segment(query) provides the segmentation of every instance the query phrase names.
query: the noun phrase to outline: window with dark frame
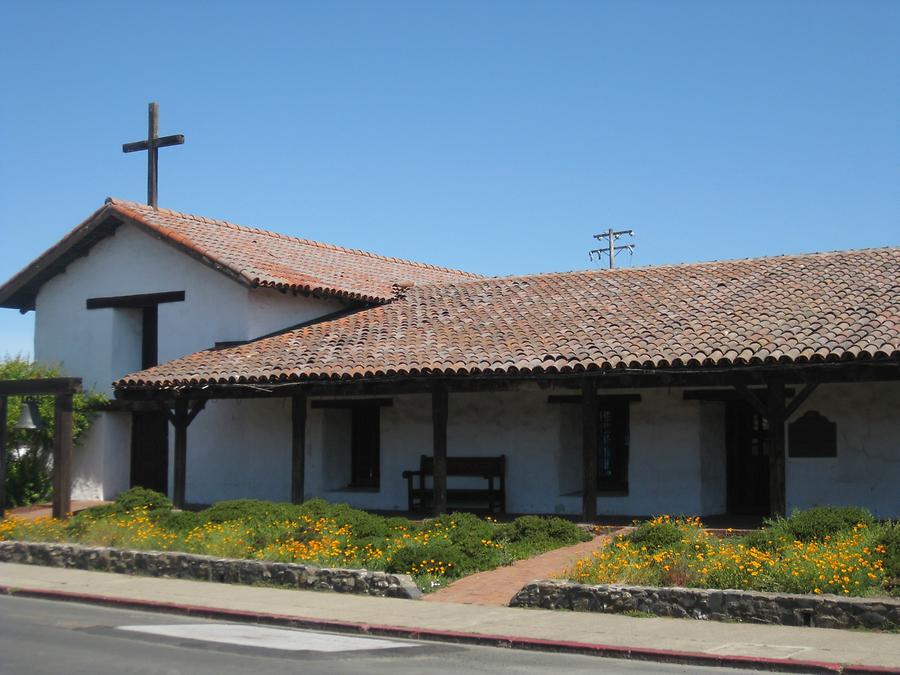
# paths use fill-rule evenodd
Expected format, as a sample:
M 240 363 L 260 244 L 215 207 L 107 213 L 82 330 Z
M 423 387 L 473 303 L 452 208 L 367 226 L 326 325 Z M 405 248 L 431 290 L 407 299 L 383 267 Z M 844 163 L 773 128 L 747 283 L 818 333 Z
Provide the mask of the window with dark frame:
M 597 484 L 598 490 L 605 492 L 628 492 L 628 471 L 630 432 L 629 401 L 601 401 L 598 417 L 598 463 Z
M 641 394 L 616 394 L 598 396 L 597 411 L 597 472 L 596 481 L 598 491 L 608 494 L 616 493 L 628 495 L 628 473 L 630 442 L 630 404 L 641 401 Z M 581 406 L 583 398 L 579 395 L 552 395 L 548 395 L 548 403 Z

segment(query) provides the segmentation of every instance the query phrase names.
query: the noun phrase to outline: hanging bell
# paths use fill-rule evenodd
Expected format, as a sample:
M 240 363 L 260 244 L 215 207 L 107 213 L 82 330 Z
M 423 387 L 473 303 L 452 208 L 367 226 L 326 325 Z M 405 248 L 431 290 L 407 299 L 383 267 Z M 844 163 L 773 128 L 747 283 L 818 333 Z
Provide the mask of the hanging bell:
M 20 416 L 14 427 L 16 429 L 30 430 L 41 429 L 45 427 L 38 408 L 38 403 L 35 398 L 29 397 L 23 401 L 21 408 Z

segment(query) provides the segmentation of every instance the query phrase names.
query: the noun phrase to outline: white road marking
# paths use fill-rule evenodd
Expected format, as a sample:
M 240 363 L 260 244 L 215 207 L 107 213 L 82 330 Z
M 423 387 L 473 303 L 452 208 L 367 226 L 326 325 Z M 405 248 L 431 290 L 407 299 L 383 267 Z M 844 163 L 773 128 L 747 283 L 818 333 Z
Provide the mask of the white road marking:
M 147 625 L 117 626 L 119 630 L 184 639 L 221 643 L 260 648 L 296 651 L 336 652 L 414 647 L 414 644 L 389 640 L 264 627 L 251 625 L 202 623 L 198 624 Z
M 741 655 L 753 657 L 783 658 L 788 659 L 793 658 L 803 653 L 811 650 L 811 648 L 805 646 L 779 645 L 756 643 L 728 643 L 711 649 L 706 650 L 707 653 L 725 655 Z

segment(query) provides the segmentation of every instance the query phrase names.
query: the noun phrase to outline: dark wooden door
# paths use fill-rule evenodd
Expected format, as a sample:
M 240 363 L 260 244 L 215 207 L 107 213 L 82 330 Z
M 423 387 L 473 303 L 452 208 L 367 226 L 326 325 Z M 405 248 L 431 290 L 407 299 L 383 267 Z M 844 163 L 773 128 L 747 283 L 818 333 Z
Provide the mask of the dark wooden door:
M 351 487 L 362 488 L 377 488 L 380 484 L 380 416 L 381 408 L 377 406 L 357 406 L 352 409 L 351 471 Z
M 727 457 L 727 492 L 728 512 L 737 515 L 768 515 L 770 511 L 769 492 L 769 476 L 770 470 L 768 428 L 767 421 L 747 403 L 740 401 L 729 401 L 727 405 L 726 415 Z
M 168 420 L 163 412 L 134 412 L 132 423 L 130 483 L 132 487 L 138 486 L 155 490 L 167 494 L 168 470 Z

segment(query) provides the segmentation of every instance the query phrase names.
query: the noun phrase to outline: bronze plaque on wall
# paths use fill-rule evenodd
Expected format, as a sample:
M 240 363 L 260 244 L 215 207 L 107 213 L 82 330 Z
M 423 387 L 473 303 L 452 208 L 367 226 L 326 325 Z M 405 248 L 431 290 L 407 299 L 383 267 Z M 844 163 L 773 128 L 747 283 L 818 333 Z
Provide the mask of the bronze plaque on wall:
M 836 457 L 836 424 L 816 411 L 809 411 L 788 426 L 789 438 L 789 457 Z

